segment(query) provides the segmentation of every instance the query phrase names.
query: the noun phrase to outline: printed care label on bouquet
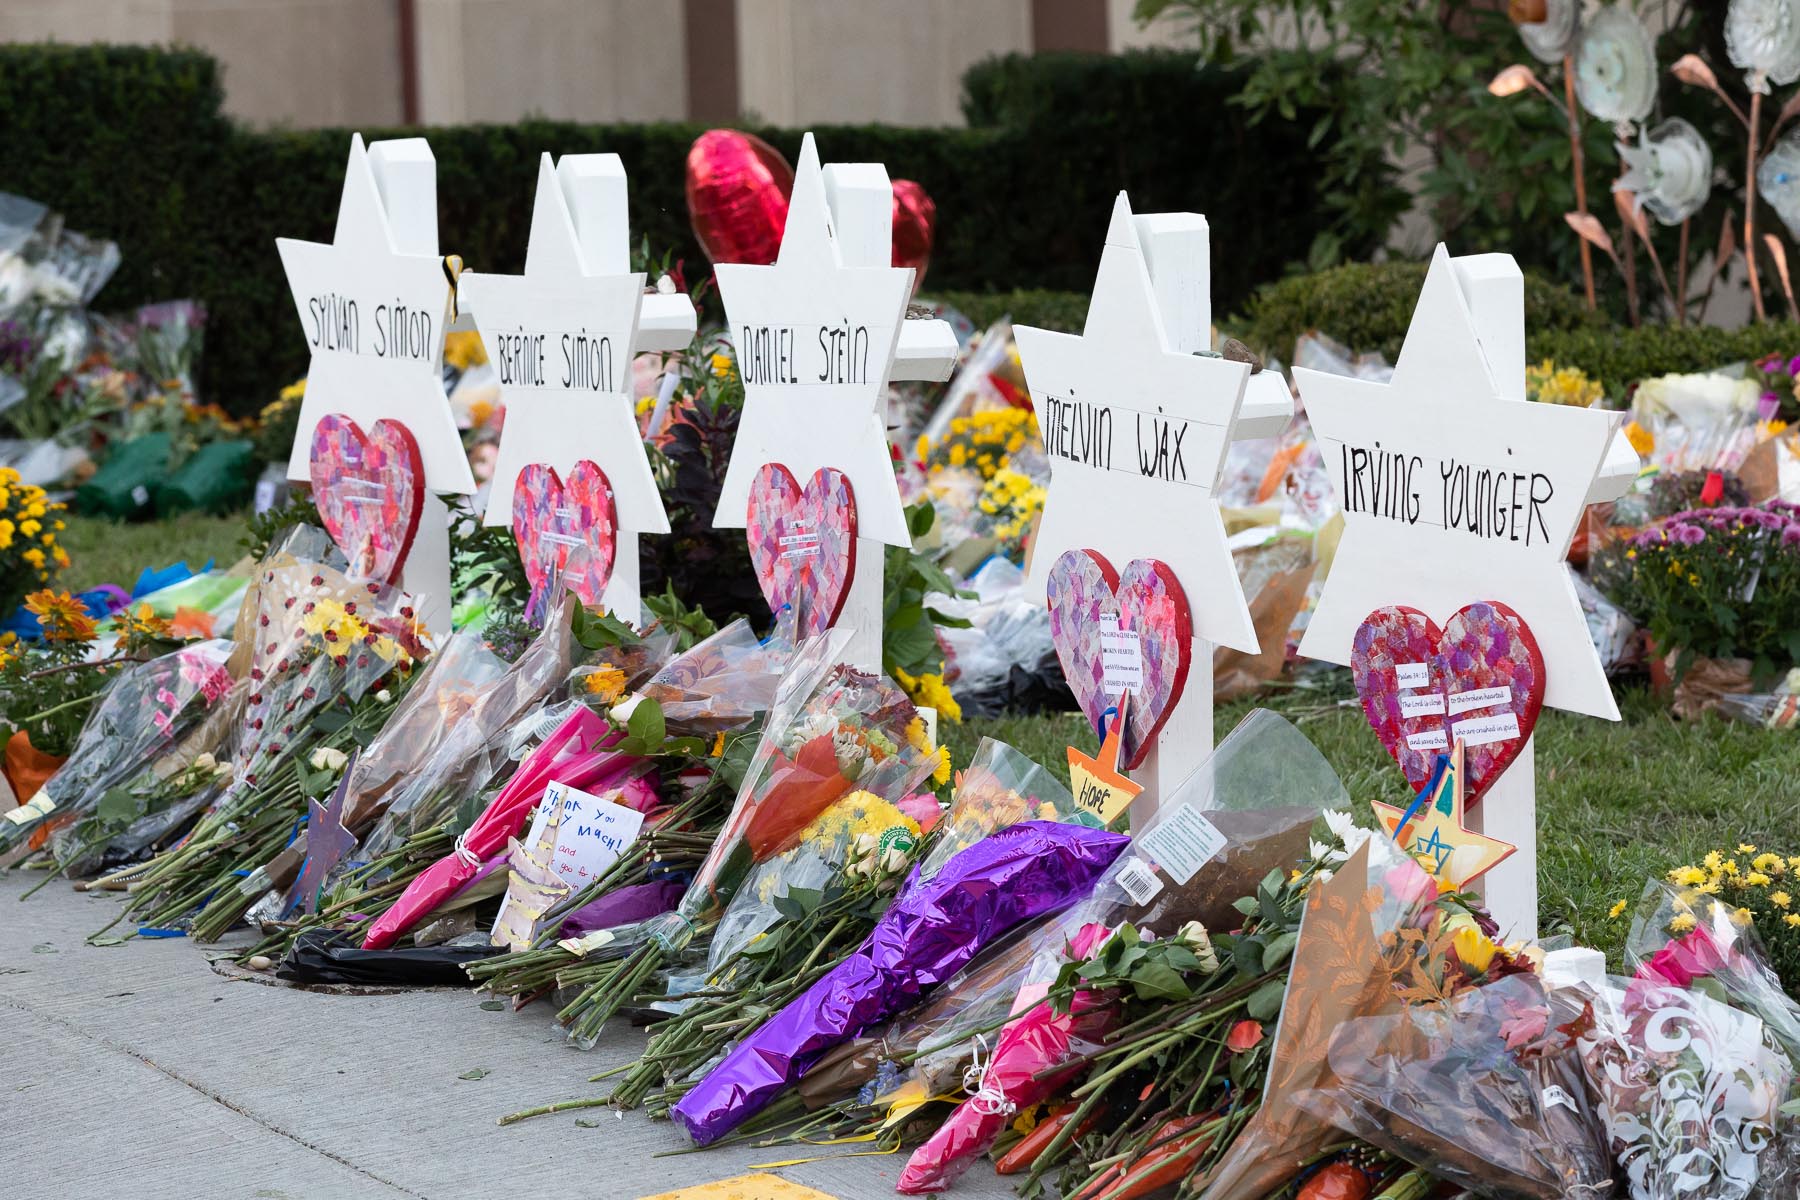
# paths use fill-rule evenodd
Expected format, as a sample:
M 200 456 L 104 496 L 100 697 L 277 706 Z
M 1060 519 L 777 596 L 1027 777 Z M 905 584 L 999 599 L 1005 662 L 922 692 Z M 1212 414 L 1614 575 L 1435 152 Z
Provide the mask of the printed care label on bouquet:
M 573 887 L 581 887 L 607 870 L 636 839 L 643 823 L 643 813 L 555 781 L 547 787 L 526 842 L 535 846 L 552 811 L 561 810 L 550 864 L 561 878 Z
M 1158 866 L 1180 885 L 1186 885 L 1199 870 L 1226 846 L 1226 838 L 1212 822 L 1190 805 L 1182 805 L 1165 815 L 1162 820 L 1139 836 L 1136 841 Z

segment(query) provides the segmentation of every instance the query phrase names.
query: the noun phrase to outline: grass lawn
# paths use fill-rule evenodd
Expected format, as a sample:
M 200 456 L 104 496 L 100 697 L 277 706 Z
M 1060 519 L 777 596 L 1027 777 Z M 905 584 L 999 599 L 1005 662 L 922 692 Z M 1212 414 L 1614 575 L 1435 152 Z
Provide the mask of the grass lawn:
M 1749 842 L 1784 854 L 1800 854 L 1800 754 L 1794 735 L 1711 718 L 1699 723 L 1678 723 L 1646 688 L 1625 684 L 1618 695 L 1623 718 L 1618 724 L 1546 710 L 1538 726 L 1537 759 L 1540 826 L 1541 931 L 1546 937 L 1564 932 L 1617 958 L 1628 922 L 1606 916 L 1615 900 L 1636 900 L 1646 878 L 1699 858 L 1708 850 Z M 196 567 L 211 557 L 226 565 L 241 555 L 242 518 L 195 517 L 129 526 L 71 516 L 64 539 L 75 561 L 66 582 L 79 588 L 112 581 L 129 588 L 142 568 L 184 559 Z M 1403 800 L 1407 795 L 1402 776 L 1368 730 L 1343 673 L 1332 676 L 1337 690 L 1292 689 L 1258 700 L 1295 720 L 1338 772 L 1366 823 L 1370 799 Z M 974 720 L 944 729 L 957 765 L 965 764 L 984 735 L 1005 741 L 1066 777 L 1064 749 L 1073 738 L 1092 749 L 1079 716 L 1067 715 Z M 1240 701 L 1218 709 L 1214 736 L 1221 739 L 1254 705 Z

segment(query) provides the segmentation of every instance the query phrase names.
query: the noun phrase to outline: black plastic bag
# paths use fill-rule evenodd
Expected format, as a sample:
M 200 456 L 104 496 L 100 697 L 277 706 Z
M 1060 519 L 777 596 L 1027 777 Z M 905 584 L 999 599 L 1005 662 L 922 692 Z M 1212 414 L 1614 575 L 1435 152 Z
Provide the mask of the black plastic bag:
M 506 948 L 487 945 L 452 946 L 448 945 L 366 951 L 341 931 L 313 930 L 299 934 L 285 959 L 276 967 L 276 976 L 285 981 L 308 984 L 346 984 L 368 986 L 471 986 L 463 966 L 504 952 Z

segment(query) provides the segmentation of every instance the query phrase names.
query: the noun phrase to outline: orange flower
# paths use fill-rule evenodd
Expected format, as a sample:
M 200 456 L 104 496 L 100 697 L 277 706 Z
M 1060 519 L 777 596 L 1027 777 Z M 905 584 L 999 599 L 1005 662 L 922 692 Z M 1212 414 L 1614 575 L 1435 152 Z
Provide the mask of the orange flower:
M 26 610 L 36 616 L 45 639 L 49 641 L 91 641 L 96 634 L 96 621 L 88 616 L 83 605 L 68 592 L 57 593 L 48 588 L 28 595 L 25 604 Z
M 167 625 L 170 636 L 183 639 L 209 639 L 214 636 L 215 620 L 211 613 L 188 606 L 179 606 Z

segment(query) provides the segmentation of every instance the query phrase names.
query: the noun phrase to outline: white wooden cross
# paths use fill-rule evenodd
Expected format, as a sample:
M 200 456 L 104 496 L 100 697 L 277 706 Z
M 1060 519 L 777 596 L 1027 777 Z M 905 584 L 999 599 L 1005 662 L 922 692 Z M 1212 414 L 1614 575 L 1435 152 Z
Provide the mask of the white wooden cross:
M 447 510 L 437 494 L 473 492 L 475 484 L 442 384 L 442 351 L 451 290 L 437 248 L 435 161 L 425 138 L 379 141 L 366 148 L 360 134 L 353 134 L 333 244 L 276 239 L 312 358 L 288 470 L 289 479 L 307 480 L 313 428 L 326 413 L 345 413 L 366 430 L 383 417 L 404 422 L 418 443 L 426 478 L 426 505 L 399 585 L 414 596 L 419 617 L 438 637 L 449 632 L 451 607 Z
M 1067 550 L 1091 549 L 1106 555 L 1118 571 L 1135 558 L 1159 559 L 1171 568 L 1185 593 L 1193 621 L 1192 659 L 1184 690 L 1139 772 L 1146 789 L 1133 811 L 1142 818 L 1205 762 L 1212 749 L 1212 644 L 1254 653 L 1259 645 L 1230 551 L 1214 491 L 1232 441 L 1277 436 L 1292 417 L 1292 398 L 1278 371 L 1250 374 L 1250 365 L 1195 353 L 1211 349 L 1209 230 L 1204 217 L 1190 212 L 1134 216 L 1123 191 L 1115 202 L 1083 333 L 1078 336 L 1016 326 L 1021 361 L 1051 463 L 1052 479 L 1032 551 L 1028 587 L 1041 596 L 1051 568 Z M 1140 460 L 1139 428 L 1169 428 L 1179 434 L 1180 461 Z M 1084 438 L 1081 428 L 1108 430 L 1106 438 Z
M 1378 607 L 1398 604 L 1420 609 L 1441 626 L 1458 609 L 1473 601 L 1498 600 L 1518 612 L 1535 637 L 1545 659 L 1545 706 L 1616 720 L 1618 712 L 1564 559 L 1587 503 L 1616 498 L 1630 482 L 1615 438 L 1622 414 L 1526 401 L 1522 273 L 1510 255 L 1492 254 L 1452 258 L 1441 244 L 1434 255 L 1391 382 L 1385 385 L 1296 368 L 1294 375 L 1345 514 L 1345 533 L 1299 651 L 1310 657 L 1348 665 L 1357 628 Z M 1534 743 L 1530 740 L 1471 815 L 1471 828 L 1519 847 L 1484 879 L 1489 907 L 1506 937 L 1536 937 L 1537 891 Z M 1457 504 L 1462 478 L 1506 479 L 1502 507 Z M 1382 463 L 1384 485 L 1375 489 L 1369 464 Z
M 855 494 L 858 530 L 854 579 L 836 625 L 852 631 L 845 661 L 876 672 L 881 669 L 884 545 L 910 545 L 886 435 L 884 395 L 889 379 L 946 379 L 957 355 L 955 337 L 945 322 L 904 320 L 915 272 L 891 266 L 892 188 L 881 164 L 838 164 L 822 169 L 812 135 L 806 134 L 797 167 L 782 244 L 774 265 L 715 264 L 716 274 L 745 387 L 745 407 L 715 515 L 716 528 L 742 528 L 754 475 L 767 463 L 784 463 L 802 486 L 819 467 L 843 470 Z M 829 354 L 832 344 L 856 348 L 848 357 Z
M 514 486 L 521 470 L 531 463 L 547 463 L 565 478 L 579 460 L 591 460 L 607 474 L 618 511 L 618 550 L 602 602 L 609 612 L 633 624 L 641 623 L 638 535 L 669 532 L 669 525 L 635 419 L 630 389 L 632 356 L 639 350 L 679 350 L 691 341 L 696 319 L 688 296 L 659 297 L 668 311 L 661 329 L 646 331 L 639 322 L 645 301 L 643 273 L 630 273 L 626 177 L 621 160 L 614 154 L 568 155 L 555 163 L 547 152 L 542 156 L 524 274 L 506 275 L 464 272 L 458 282 L 459 306 L 471 312 L 500 380 L 506 413 L 484 524 L 510 526 Z

